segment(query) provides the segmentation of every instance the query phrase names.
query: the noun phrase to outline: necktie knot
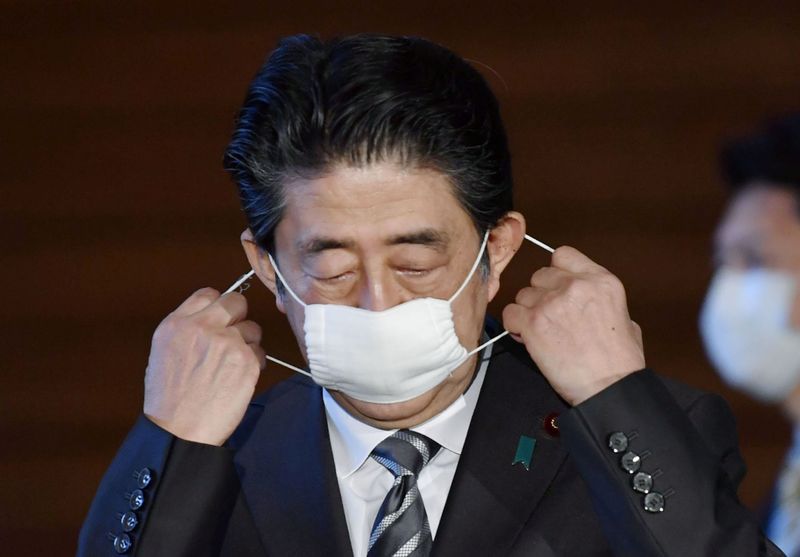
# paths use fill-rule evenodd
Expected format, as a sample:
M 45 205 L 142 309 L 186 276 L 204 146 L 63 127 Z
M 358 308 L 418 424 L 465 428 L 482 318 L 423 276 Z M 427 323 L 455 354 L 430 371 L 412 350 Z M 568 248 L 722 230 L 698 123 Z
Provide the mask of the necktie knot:
M 394 482 L 383 502 L 376 518 L 370 535 L 368 557 L 392 557 L 416 555 L 423 557 L 429 555 L 432 547 L 432 537 L 423 502 L 417 483 L 417 476 L 439 449 L 439 445 L 422 434 L 408 430 L 399 430 L 376 446 L 370 456 L 394 475 Z
M 439 450 L 440 445 L 424 435 L 410 430 L 399 430 L 376 446 L 370 456 L 390 471 L 395 477 L 411 475 L 416 477 L 422 469 Z

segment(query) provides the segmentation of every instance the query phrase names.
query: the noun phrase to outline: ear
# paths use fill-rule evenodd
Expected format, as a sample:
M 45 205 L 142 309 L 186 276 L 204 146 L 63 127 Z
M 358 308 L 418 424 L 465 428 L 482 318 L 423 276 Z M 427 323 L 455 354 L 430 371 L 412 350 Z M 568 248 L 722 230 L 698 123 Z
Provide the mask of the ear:
M 510 211 L 503 216 L 494 228 L 490 232 L 486 247 L 490 260 L 490 272 L 488 280 L 488 300 L 491 301 L 498 292 L 500 284 L 500 276 L 520 247 L 524 239 L 526 225 L 524 216 L 516 211 Z
M 272 293 L 275 297 L 277 309 L 285 314 L 286 312 L 283 297 L 277 288 L 275 271 L 266 252 L 258 246 L 250 229 L 249 228 L 244 230 L 240 237 L 241 242 L 247 258 L 252 269 L 261 281 Z

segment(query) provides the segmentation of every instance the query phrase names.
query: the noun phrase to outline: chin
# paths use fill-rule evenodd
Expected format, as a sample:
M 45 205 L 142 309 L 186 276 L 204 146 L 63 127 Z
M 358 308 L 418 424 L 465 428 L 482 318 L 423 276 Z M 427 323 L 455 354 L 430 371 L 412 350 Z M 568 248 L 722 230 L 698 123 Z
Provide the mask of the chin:
M 388 429 L 407 427 L 428 419 L 426 412 L 429 408 L 440 387 L 440 386 L 407 401 L 392 403 L 375 403 L 358 400 L 338 391 L 333 393 L 334 398 L 347 409 L 351 411 L 358 418 L 377 427 Z

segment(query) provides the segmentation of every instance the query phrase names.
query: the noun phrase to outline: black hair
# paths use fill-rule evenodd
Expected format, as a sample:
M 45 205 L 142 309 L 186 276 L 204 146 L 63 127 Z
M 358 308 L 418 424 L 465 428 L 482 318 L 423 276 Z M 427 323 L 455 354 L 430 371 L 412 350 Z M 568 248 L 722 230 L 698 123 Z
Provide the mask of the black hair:
M 436 169 L 450 178 L 456 198 L 470 216 L 480 234 L 494 226 L 503 215 L 512 209 L 512 181 L 509 151 L 497 101 L 483 77 L 463 59 L 445 48 L 421 38 L 362 34 L 325 41 L 304 34 L 282 38 L 251 82 L 223 163 L 238 186 L 243 209 L 258 246 L 272 253 L 274 246 L 274 230 L 281 219 L 285 205 L 284 187 L 293 176 L 314 176 L 339 163 L 358 166 L 386 160 L 397 160 L 402 164 Z
M 721 149 L 720 160 L 722 175 L 733 193 L 737 193 L 744 188 L 757 182 L 764 182 L 770 185 L 787 189 L 794 193 L 800 212 L 800 112 L 766 121 L 756 133 L 730 141 Z

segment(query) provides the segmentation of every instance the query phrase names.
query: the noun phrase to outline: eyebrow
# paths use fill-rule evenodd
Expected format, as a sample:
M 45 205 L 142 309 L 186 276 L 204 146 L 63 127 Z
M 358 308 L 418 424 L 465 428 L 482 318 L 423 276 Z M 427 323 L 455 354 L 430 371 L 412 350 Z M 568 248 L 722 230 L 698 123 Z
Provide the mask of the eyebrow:
M 298 242 L 296 246 L 299 252 L 308 255 L 315 255 L 327 250 L 342 249 L 349 249 L 354 246 L 354 242 L 349 240 L 344 240 L 328 237 L 312 237 L 310 239 Z
M 412 244 L 417 245 L 421 245 L 434 248 L 438 251 L 443 251 L 449 242 L 449 238 L 448 234 L 442 231 L 431 228 L 427 228 L 421 230 L 409 233 L 401 234 L 390 237 L 387 241 L 387 245 Z
M 438 251 L 443 251 L 449 242 L 449 235 L 442 231 L 431 228 L 425 228 L 417 231 L 390 236 L 385 242 L 386 245 L 399 245 L 404 244 L 421 245 L 434 248 Z M 355 245 L 354 241 L 321 236 L 322 237 L 314 237 L 298 242 L 296 246 L 299 252 L 307 256 L 316 255 L 325 251 L 339 249 L 352 249 Z

